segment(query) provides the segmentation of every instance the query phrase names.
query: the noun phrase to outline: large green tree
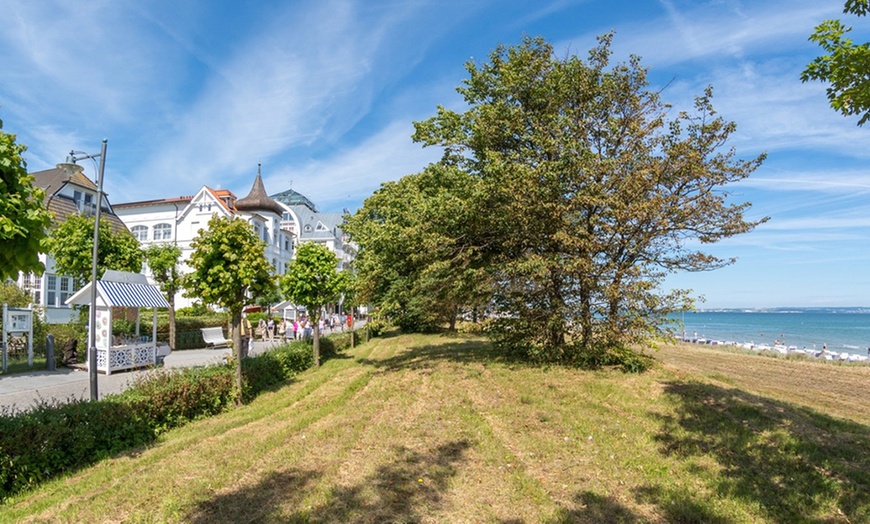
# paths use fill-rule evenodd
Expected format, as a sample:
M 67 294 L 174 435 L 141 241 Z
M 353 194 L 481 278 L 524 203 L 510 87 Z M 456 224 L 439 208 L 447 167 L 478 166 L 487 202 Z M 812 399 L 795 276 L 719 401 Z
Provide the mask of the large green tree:
M 275 285 L 271 266 L 265 256 L 266 243 L 256 236 L 250 224 L 239 218 L 215 217 L 209 221 L 207 229 L 201 229 L 190 245 L 193 250 L 188 264 L 194 271 L 186 276 L 183 283 L 186 290 L 186 296 L 200 298 L 204 303 L 216 305 L 230 312 L 235 360 L 235 379 L 239 401 L 241 400 L 242 386 L 241 360 L 243 355 L 240 328 L 242 309 L 252 297 L 271 292 Z
M 15 280 L 20 272 L 34 272 L 40 274 L 45 270 L 37 255 L 43 251 L 43 244 L 50 224 L 51 216 L 44 206 L 44 193 L 41 189 L 33 187 L 33 178 L 27 174 L 25 161 L 22 156 L 27 147 L 16 143 L 16 135 L 2 132 L 3 123 L 0 119 L 0 246 L 0 281 L 10 278 Z
M 55 261 L 55 268 L 57 273 L 74 277 L 80 282 L 90 282 L 92 275 L 93 241 L 95 217 L 78 214 L 71 215 L 52 230 L 46 242 L 47 250 Z M 97 279 L 108 269 L 137 273 L 141 271 L 144 255 L 136 238 L 126 230 L 114 232 L 107 221 L 101 220 L 99 230 L 99 238 L 97 262 Z
M 669 271 L 714 269 L 730 262 L 701 251 L 701 245 L 749 231 L 760 222 L 744 219 L 748 203 L 731 203 L 727 187 L 749 175 L 763 159 L 736 160 L 734 150 L 721 150 L 736 126 L 716 115 L 711 104 L 711 89 L 698 97 L 694 112 L 681 112 L 669 119 L 669 108 L 648 85 L 647 73 L 636 56 L 625 63 L 610 64 L 612 35 L 604 35 L 585 61 L 573 54 L 559 60 L 543 38 L 527 38 L 519 47 L 497 47 L 486 64 L 467 63 L 470 76 L 459 90 L 470 108 L 462 113 L 439 107 L 437 115 L 416 125 L 415 140 L 445 148 L 444 164 L 455 165 L 478 179 L 481 185 L 477 219 L 489 234 L 485 246 L 498 320 L 493 331 L 496 345 L 534 359 L 599 364 L 649 333 L 684 294 L 661 294 L 658 286 Z
M 819 45 L 826 54 L 818 57 L 808 64 L 800 76 L 803 82 L 814 80 L 829 83 L 827 94 L 831 107 L 845 116 L 860 115 L 859 127 L 870 120 L 870 46 L 867 42 L 857 43 L 847 36 L 853 29 L 837 19 L 828 19 L 818 25 L 809 40 Z M 846 0 L 843 12 L 861 17 L 870 13 L 870 0 Z
M 487 275 L 482 265 L 481 246 L 485 244 L 486 237 L 477 216 L 476 180 L 456 166 L 447 164 L 432 164 L 418 174 L 406 176 L 395 182 L 384 183 L 342 227 L 361 248 L 353 263 L 358 275 L 359 300 L 378 305 L 382 313 L 388 316 L 403 329 L 428 330 L 447 324 L 452 329 L 459 314 L 483 303 L 487 295 Z
M 285 298 L 306 308 L 314 329 L 313 352 L 315 365 L 320 366 L 319 336 L 319 321 L 323 307 L 338 301 L 346 285 L 346 280 L 343 273 L 338 271 L 338 257 L 323 244 L 308 242 L 298 246 L 295 257 L 281 279 L 280 285 Z
M 182 276 L 179 271 L 181 249 L 175 244 L 152 244 L 143 251 L 146 262 L 152 273 L 152 277 L 165 295 L 170 306 L 168 311 L 169 321 L 169 345 L 174 350 L 176 346 L 175 297 L 182 287 Z

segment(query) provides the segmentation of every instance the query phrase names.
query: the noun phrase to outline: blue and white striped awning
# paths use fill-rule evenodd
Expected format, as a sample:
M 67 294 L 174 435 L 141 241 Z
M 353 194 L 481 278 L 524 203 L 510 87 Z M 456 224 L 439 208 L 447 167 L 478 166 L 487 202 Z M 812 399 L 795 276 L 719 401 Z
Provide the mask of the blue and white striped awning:
M 159 308 L 168 308 L 169 304 L 156 286 L 147 283 L 123 282 L 99 280 L 97 284 L 97 291 L 98 305 L 102 307 L 136 307 Z M 89 283 L 78 291 L 65 302 L 69 305 L 88 305 L 90 301 L 90 289 L 91 283 Z
M 121 282 L 101 281 L 97 282 L 98 286 L 98 290 L 108 306 L 115 307 L 138 307 L 161 308 L 168 308 L 169 304 L 158 289 L 154 285 Z

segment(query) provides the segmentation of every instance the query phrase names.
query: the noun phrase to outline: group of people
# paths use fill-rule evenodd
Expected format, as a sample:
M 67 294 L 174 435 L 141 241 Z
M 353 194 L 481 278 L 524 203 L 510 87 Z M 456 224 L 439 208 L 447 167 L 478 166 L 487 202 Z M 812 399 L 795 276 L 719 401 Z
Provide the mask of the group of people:
M 241 323 L 242 347 L 248 350 L 252 341 L 257 337 L 262 341 L 288 340 L 305 340 L 313 337 L 313 325 L 309 316 L 301 315 L 289 322 L 282 318 L 277 324 L 274 318 L 260 318 L 256 330 L 254 330 L 248 318 L 244 316 Z M 352 329 L 354 320 L 352 314 L 342 318 L 337 314 L 322 316 L 318 322 L 319 332 L 323 334 L 330 332 L 344 331 L 346 327 Z

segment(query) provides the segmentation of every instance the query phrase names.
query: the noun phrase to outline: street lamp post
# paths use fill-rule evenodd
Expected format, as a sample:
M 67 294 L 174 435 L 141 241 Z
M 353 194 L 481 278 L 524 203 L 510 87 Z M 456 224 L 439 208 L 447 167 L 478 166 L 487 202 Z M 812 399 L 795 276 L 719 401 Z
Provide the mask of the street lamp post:
M 89 154 L 79 151 L 71 151 L 64 164 L 58 164 L 58 168 L 82 172 L 82 168 L 76 164 L 78 160 L 100 158 L 98 172 L 95 218 L 92 258 L 92 269 L 90 295 L 89 328 L 88 341 L 88 368 L 90 388 L 90 401 L 98 401 L 97 364 L 96 337 L 96 322 L 97 290 L 96 285 L 98 270 L 98 256 L 99 228 L 101 212 L 107 143 L 107 139 L 103 139 L 100 154 Z

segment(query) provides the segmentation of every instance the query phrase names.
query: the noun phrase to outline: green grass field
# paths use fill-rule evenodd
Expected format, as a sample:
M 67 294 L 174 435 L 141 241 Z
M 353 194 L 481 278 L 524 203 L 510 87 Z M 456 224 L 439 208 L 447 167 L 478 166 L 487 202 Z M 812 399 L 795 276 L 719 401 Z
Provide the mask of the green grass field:
M 471 337 L 403 335 L 374 339 L 299 376 L 297 380 L 231 412 L 171 431 L 153 446 L 127 453 L 20 495 L 0 509 L 2 522 L 501 522 L 724 522 L 870 522 L 870 403 L 867 399 L 870 369 L 773 359 L 690 346 L 666 347 L 652 353 L 660 363 L 646 374 L 628 375 L 612 370 L 589 372 L 560 368 L 535 368 L 500 362 L 483 340 Z

